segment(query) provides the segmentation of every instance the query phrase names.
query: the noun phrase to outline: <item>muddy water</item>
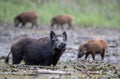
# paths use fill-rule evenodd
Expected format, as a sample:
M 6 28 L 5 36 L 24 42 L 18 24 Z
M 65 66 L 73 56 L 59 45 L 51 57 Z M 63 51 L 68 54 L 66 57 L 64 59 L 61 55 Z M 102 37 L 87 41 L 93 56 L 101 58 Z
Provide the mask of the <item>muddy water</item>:
M 99 65 L 101 65 L 101 63 L 99 63 L 97 62 L 102 62 L 104 65 L 106 69 L 107 67 L 106 65 L 109 64 L 116 67 L 116 71 L 120 70 L 120 30 L 112 29 L 100 28 L 96 29 L 92 28 L 77 28 L 77 27 L 73 30 L 67 30 L 68 38 L 67 44 L 67 48 L 65 52 L 60 59 L 57 66 L 59 67 L 59 68 L 55 70 L 60 70 L 69 72 L 73 73 L 70 75 L 66 75 L 44 74 L 40 74 L 36 76 L 30 76 L 17 74 L 15 75 L 11 75 L 12 73 L 8 75 L 6 74 L 7 72 L 11 72 L 11 68 L 9 71 L 9 67 L 10 66 L 5 66 L 7 65 L 3 63 L 4 59 L 7 55 L 10 50 L 10 46 L 15 42 L 22 38 L 29 37 L 34 38 L 38 38 L 42 37 L 49 36 L 50 29 L 46 26 L 42 26 L 37 29 L 31 29 L 28 27 L 26 27 L 22 29 L 18 28 L 14 28 L 11 26 L 6 24 L 0 26 L 0 70 L 1 76 L 0 74 L 0 79 L 38 79 L 77 79 L 81 78 L 86 79 L 87 77 L 90 78 L 95 79 L 93 78 L 102 79 L 106 79 L 110 77 L 112 78 L 117 77 L 118 77 L 118 72 L 117 75 L 112 73 L 113 70 L 110 69 L 106 72 L 107 69 L 103 72 L 105 72 L 105 74 L 98 74 L 96 73 L 100 71 L 94 71 L 94 73 L 93 75 L 93 71 L 88 71 L 92 69 L 88 66 L 92 67 L 91 63 L 91 61 L 93 65 L 95 62 Z M 93 61 L 91 56 L 90 55 L 86 61 L 84 61 L 84 57 L 80 58 L 82 59 L 77 59 L 78 48 L 80 44 L 84 42 L 89 39 L 99 38 L 97 37 L 102 37 L 106 39 L 109 43 L 110 46 L 108 52 L 105 57 L 104 61 L 102 61 L 100 60 L 100 56 L 98 54 L 96 57 L 96 61 L 94 61 Z M 84 65 L 85 63 L 85 70 L 88 69 L 87 71 L 91 72 L 90 73 L 90 75 L 83 71 L 78 69 L 81 68 L 82 63 Z M 2 70 L 4 66 L 8 71 L 6 72 L 6 71 L 2 73 Z M 57 29 L 53 30 L 58 33 L 62 33 L 62 30 L 55 30 Z M 77 66 L 77 69 L 73 67 L 74 64 L 76 68 Z M 107 73 L 109 71 L 111 72 Z M 79 63 L 81 64 L 78 64 Z M 65 68 L 66 67 L 68 68 Z M 21 72 L 22 74 L 22 71 Z

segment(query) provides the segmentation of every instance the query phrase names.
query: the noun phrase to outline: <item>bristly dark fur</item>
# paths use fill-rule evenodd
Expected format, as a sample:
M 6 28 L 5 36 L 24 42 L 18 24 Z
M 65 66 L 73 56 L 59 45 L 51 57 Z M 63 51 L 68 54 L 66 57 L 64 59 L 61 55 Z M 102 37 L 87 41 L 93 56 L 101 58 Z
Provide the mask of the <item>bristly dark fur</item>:
M 54 34 L 50 34 L 53 35 L 53 37 L 51 36 L 50 36 L 51 38 L 47 37 L 38 39 L 26 38 L 20 40 L 14 44 L 13 44 L 11 48 L 12 58 L 13 64 L 19 64 L 23 59 L 25 63 L 27 65 L 40 65 L 47 66 L 51 65 L 55 66 L 57 63 L 59 59 L 65 50 L 65 48 L 61 49 L 56 48 L 55 41 L 54 41 L 51 39 L 54 37 Z M 9 56 L 10 55 L 8 55 L 5 61 L 7 64 L 9 60 L 8 61 Z M 63 34 L 64 38 L 66 38 L 67 39 L 65 31 Z M 57 35 L 55 36 L 56 38 L 57 36 Z

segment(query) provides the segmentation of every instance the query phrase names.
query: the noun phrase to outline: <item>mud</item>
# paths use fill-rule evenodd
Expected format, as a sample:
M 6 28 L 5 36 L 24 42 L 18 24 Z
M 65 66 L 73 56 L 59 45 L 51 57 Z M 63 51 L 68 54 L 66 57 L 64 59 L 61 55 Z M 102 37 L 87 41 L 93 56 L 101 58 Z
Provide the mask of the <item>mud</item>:
M 67 49 L 60 59 L 58 66 L 64 67 L 62 66 L 66 65 L 70 65 L 74 63 L 77 63 L 83 61 L 88 63 L 91 62 L 95 62 L 92 59 L 92 58 L 90 55 L 86 61 L 84 61 L 84 57 L 80 58 L 82 59 L 77 59 L 78 48 L 80 44 L 84 42 L 89 39 L 92 39 L 100 37 L 104 38 L 108 41 L 109 45 L 108 53 L 107 53 L 103 62 L 106 64 L 110 64 L 117 67 L 117 69 L 120 69 L 120 36 L 120 30 L 118 29 L 111 29 L 100 27 L 102 28 L 94 28 L 88 27 L 84 28 L 80 28 L 76 26 L 74 30 L 70 30 L 64 29 L 65 30 L 58 29 L 54 29 L 55 32 L 59 34 L 60 33 L 61 35 L 62 31 L 66 30 L 67 34 L 68 34 Z M 31 29 L 29 25 L 27 27 L 23 28 L 14 28 L 12 25 L 8 24 L 3 24 L 1 25 L 0 26 L 0 62 L 3 64 L 0 64 L 4 66 L 5 64 L 3 62 L 5 58 L 10 50 L 11 45 L 17 41 L 22 38 L 28 37 L 35 38 L 39 38 L 47 36 L 49 36 L 50 31 L 51 29 L 47 26 L 39 26 L 39 28 L 37 28 Z M 70 76 L 63 78 L 65 77 L 61 78 L 59 75 L 54 78 L 50 77 L 52 76 L 46 77 L 46 79 L 77 79 L 77 78 L 79 79 L 82 75 L 79 77 L 79 75 L 75 77 L 76 76 Z M 96 55 L 96 61 L 99 62 L 99 61 L 101 62 L 99 54 L 97 57 Z M 24 79 L 30 78 L 28 79 L 35 79 L 28 76 L 27 78 Z M 76 71 L 72 69 L 71 72 L 75 72 L 78 73 Z M 6 79 L 8 79 L 4 76 L 0 78 Z M 18 75 L 16 79 L 21 79 Z M 41 78 L 41 79 L 45 79 L 45 78 Z M 69 67 L 68 70 L 70 70 Z M 12 79 L 11 77 L 10 79 Z

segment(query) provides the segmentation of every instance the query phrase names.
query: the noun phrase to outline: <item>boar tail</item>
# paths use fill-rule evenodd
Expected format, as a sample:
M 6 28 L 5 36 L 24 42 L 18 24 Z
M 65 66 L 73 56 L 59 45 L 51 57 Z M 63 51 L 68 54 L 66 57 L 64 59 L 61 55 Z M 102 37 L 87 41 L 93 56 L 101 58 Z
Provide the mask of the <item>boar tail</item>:
M 5 60 L 5 63 L 8 63 L 9 61 L 9 56 L 11 52 L 10 51 Z

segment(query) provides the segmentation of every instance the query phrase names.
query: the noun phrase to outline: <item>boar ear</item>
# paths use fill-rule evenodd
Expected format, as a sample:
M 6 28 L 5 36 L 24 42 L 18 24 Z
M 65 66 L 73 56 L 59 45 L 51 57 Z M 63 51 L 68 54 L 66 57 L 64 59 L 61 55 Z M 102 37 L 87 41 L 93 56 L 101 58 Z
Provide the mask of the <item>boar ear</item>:
M 53 39 L 56 34 L 52 31 L 50 33 L 50 38 Z
M 63 33 L 65 41 L 67 41 L 67 34 L 65 30 Z

